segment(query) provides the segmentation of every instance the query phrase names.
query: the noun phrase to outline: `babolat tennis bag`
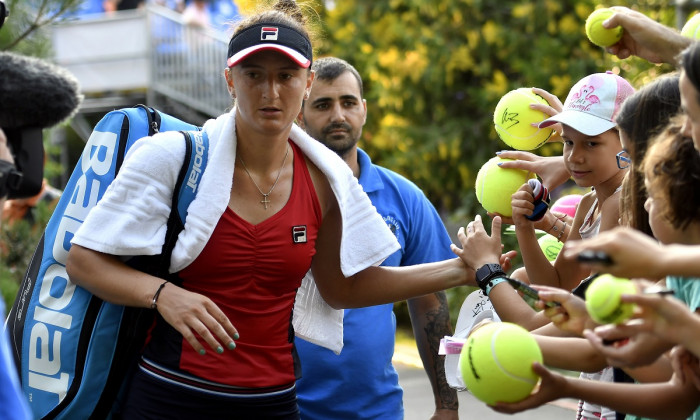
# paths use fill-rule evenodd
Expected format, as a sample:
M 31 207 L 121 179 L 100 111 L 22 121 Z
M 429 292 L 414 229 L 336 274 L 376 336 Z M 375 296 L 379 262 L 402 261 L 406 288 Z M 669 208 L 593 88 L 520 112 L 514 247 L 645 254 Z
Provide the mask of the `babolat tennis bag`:
M 187 150 L 173 195 L 173 202 L 163 251 L 159 256 L 131 258 L 130 265 L 163 278 L 167 278 L 170 257 L 179 232 L 183 229 L 188 206 L 195 196 L 200 176 L 206 165 L 208 140 L 204 132 L 197 127 L 143 105 L 109 112 L 99 121 L 91 135 L 62 195 L 33 256 L 7 320 L 7 327 L 23 390 L 35 417 L 45 419 L 81 419 L 109 417 L 120 389 L 144 342 L 147 330 L 156 313 L 149 309 L 129 308 L 104 302 L 84 289 L 71 283 L 66 273 L 65 265 L 72 237 L 118 173 L 127 151 L 137 140 L 160 131 L 182 130 Z

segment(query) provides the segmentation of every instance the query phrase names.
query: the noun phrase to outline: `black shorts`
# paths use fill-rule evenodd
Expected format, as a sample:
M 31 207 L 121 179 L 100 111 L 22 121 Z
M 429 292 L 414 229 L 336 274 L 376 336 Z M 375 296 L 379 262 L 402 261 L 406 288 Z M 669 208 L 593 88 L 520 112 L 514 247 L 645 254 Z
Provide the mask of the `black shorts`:
M 169 383 L 153 377 L 137 368 L 132 379 L 121 410 L 116 417 L 130 420 L 141 419 L 165 419 L 234 419 L 238 420 L 259 419 L 299 420 L 300 416 L 298 407 L 295 387 L 280 392 L 260 395 L 215 395 L 195 389 L 186 388 L 178 384 Z

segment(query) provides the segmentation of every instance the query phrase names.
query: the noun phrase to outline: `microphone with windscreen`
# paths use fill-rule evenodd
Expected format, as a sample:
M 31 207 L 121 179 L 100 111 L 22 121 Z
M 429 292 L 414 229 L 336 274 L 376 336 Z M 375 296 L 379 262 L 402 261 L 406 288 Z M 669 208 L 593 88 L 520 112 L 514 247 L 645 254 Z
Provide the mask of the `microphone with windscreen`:
M 0 190 L 6 187 L 9 191 L 9 198 L 31 197 L 39 193 L 43 178 L 44 154 L 42 129 L 49 128 L 70 117 L 76 112 L 82 100 L 82 96 L 79 92 L 79 85 L 74 76 L 64 69 L 40 59 L 7 52 L 0 52 L 0 127 L 5 132 L 20 178 L 10 172 L 5 176 L 0 175 L 0 179 L 8 185 L 0 185 Z M 5 165 L 0 165 L 0 171 L 7 170 Z

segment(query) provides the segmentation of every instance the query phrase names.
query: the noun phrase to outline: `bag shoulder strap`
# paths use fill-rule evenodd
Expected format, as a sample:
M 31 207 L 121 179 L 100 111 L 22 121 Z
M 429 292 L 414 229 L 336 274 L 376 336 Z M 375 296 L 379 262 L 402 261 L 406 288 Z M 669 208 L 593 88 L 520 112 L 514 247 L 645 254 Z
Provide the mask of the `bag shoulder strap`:
M 184 228 L 189 206 L 195 198 L 201 177 L 206 167 L 208 155 L 208 135 L 203 131 L 181 131 L 185 141 L 185 157 L 174 188 L 170 215 L 167 223 L 166 236 L 158 266 L 160 277 L 167 278 L 173 249 L 179 235 Z
M 120 169 L 126 154 L 126 150 L 131 127 L 134 122 L 143 117 L 138 110 L 145 110 L 145 120 L 147 128 L 147 132 L 140 135 L 152 136 L 160 131 L 161 117 L 158 111 L 151 107 L 140 104 L 133 107 L 120 109 L 112 112 L 125 114 L 127 116 L 123 120 L 119 138 L 121 139 L 118 146 L 117 160 L 115 172 L 115 177 Z
M 152 136 L 160 131 L 161 120 L 161 116 L 159 112 L 155 109 L 151 107 L 142 104 L 138 104 L 132 108 L 140 108 L 145 110 L 148 122 L 148 136 Z

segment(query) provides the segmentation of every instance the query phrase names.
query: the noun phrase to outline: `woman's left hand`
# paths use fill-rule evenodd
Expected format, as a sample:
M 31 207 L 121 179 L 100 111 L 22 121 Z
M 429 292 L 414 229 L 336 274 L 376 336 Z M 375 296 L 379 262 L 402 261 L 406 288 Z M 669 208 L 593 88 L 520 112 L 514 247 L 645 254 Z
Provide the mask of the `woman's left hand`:
M 235 349 L 234 339 L 238 339 L 238 332 L 224 313 L 212 300 L 203 295 L 189 291 L 169 283 L 162 290 L 159 297 L 157 309 L 163 318 L 174 328 L 181 333 L 183 337 L 198 353 L 204 355 L 206 351 L 200 340 L 204 341 L 209 347 L 218 353 L 222 353 L 224 349 L 231 350 Z

